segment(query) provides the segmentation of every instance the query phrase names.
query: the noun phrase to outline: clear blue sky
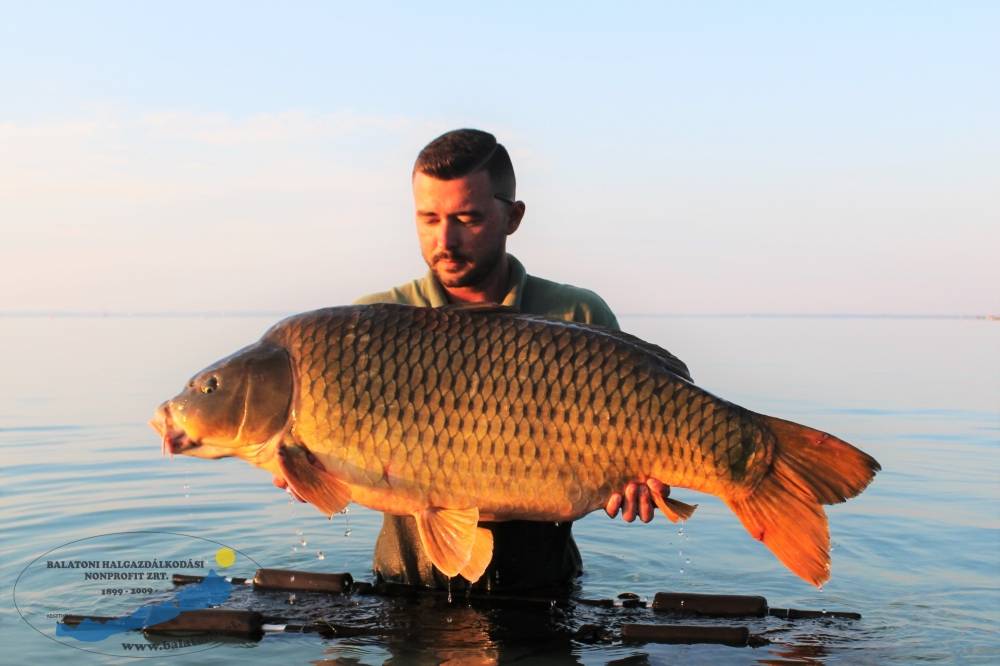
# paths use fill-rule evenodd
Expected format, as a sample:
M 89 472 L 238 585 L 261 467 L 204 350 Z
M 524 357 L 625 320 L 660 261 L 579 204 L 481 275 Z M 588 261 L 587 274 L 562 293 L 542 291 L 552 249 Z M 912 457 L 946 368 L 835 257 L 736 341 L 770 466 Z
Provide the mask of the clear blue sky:
M 494 131 L 512 154 L 528 216 L 508 246 L 535 274 L 595 289 L 619 312 L 1000 313 L 1000 2 L 924 2 L 604 3 L 265 3 L 9 2 L 0 10 L 0 310 L 299 310 L 345 302 L 423 273 L 412 222 L 408 172 L 420 147 L 442 131 L 466 125 Z

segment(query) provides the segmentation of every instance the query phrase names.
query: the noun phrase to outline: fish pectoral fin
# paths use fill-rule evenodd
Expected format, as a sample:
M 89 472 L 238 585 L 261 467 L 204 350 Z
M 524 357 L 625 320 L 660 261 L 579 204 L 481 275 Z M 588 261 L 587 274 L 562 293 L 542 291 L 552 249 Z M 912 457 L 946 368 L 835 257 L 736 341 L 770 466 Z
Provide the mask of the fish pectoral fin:
M 304 500 L 314 505 L 325 515 L 330 516 L 342 510 L 351 502 L 350 487 L 330 473 L 306 446 L 299 444 L 281 444 L 278 448 L 278 460 L 286 481 L 293 492 Z
M 431 562 L 448 577 L 459 575 L 474 559 L 474 547 L 477 541 L 479 512 L 477 508 L 463 509 L 448 509 L 431 507 L 414 514 L 421 543 Z M 489 544 L 490 556 L 492 558 L 492 539 L 490 534 Z M 478 564 L 478 559 L 473 567 Z
M 475 540 L 469 561 L 458 574 L 473 584 L 481 578 L 492 559 L 493 553 L 493 534 L 487 529 L 479 526 L 476 530 Z

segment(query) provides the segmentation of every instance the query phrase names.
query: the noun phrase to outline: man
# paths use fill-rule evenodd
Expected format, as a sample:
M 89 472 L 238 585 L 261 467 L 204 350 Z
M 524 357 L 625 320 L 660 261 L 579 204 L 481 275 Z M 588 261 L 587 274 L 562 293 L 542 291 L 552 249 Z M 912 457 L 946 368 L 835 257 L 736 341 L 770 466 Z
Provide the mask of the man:
M 617 320 L 605 302 L 594 292 L 528 275 L 521 263 L 506 251 L 506 238 L 519 228 L 525 213 L 525 203 L 516 200 L 514 171 L 507 151 L 490 133 L 468 129 L 450 131 L 428 144 L 417 157 L 412 176 L 417 231 L 422 254 L 430 270 L 426 276 L 390 290 L 363 297 L 356 304 L 397 303 L 428 307 L 467 303 L 498 303 L 529 313 L 618 329 Z M 482 523 L 494 534 L 494 558 L 477 587 L 514 590 L 568 587 L 582 570 L 581 558 L 571 533 L 571 523 L 558 524 L 526 521 L 510 521 L 501 523 Z M 407 584 L 440 587 L 448 583 L 423 554 L 413 517 L 386 515 L 375 549 L 374 570 L 382 579 Z M 620 493 L 613 493 L 605 510 L 613 518 L 624 503 L 623 518 L 630 522 L 638 515 L 647 523 L 653 512 L 648 486 L 631 483 Z M 650 484 L 666 496 L 670 489 Z

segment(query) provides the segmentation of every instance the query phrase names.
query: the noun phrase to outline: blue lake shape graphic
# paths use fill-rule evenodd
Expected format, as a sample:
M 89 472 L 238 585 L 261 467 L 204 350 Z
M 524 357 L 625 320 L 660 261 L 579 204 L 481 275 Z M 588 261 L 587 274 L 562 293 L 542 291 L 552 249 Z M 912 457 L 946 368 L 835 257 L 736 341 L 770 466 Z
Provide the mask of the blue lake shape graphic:
M 166 602 L 143 606 L 128 615 L 102 622 L 86 619 L 74 627 L 60 622 L 56 622 L 56 636 L 69 637 L 85 642 L 98 642 L 118 633 L 140 629 L 171 620 L 179 615 L 182 611 L 202 609 L 220 604 L 227 600 L 233 588 L 232 584 L 211 570 L 207 576 L 199 583 L 183 587 L 176 595 L 174 602 Z

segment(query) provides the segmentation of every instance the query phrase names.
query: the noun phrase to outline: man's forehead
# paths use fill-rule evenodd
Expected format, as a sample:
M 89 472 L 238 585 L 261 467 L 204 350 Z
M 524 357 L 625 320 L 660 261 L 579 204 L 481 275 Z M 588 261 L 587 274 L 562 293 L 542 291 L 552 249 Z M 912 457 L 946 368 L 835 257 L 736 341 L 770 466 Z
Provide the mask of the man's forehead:
M 435 178 L 420 172 L 415 173 L 413 179 L 413 187 L 414 199 L 418 209 L 428 209 L 440 207 L 468 207 L 481 206 L 492 199 L 492 185 L 487 172 L 483 170 L 459 178 L 444 180 Z

